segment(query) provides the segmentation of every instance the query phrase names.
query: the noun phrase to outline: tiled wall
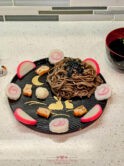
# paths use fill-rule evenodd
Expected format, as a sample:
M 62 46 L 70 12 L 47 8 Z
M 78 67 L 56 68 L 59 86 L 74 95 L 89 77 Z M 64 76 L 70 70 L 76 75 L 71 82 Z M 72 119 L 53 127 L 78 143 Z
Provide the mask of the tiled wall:
M 124 21 L 124 0 L 0 0 L 0 21 L 50 21 L 80 21 L 88 21 L 115 20 L 119 20 Z

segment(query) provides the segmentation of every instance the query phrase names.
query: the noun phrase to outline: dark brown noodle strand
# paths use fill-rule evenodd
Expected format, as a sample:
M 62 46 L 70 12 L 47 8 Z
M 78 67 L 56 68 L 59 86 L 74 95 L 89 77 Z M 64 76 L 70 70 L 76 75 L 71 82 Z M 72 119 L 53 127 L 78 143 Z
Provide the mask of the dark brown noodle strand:
M 74 97 L 78 97 L 82 98 L 82 97 L 86 96 L 89 98 L 94 92 L 97 86 L 104 82 L 103 81 L 99 75 L 96 75 L 96 73 L 92 66 L 88 65 L 87 63 L 83 62 L 79 59 L 69 58 L 64 58 L 63 60 L 55 64 L 56 65 L 52 68 L 51 69 L 49 73 L 48 72 L 47 80 L 50 86 L 53 93 L 58 97 L 64 98 L 66 99 L 70 99 Z

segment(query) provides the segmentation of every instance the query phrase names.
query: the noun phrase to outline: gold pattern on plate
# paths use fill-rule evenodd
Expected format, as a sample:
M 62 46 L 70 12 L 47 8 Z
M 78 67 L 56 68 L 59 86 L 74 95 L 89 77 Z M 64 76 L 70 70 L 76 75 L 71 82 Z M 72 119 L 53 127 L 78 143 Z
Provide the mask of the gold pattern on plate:
M 34 105 L 38 105 L 36 104 L 42 105 L 46 105 L 46 104 L 41 102 L 35 101 L 28 101 L 23 104 Z

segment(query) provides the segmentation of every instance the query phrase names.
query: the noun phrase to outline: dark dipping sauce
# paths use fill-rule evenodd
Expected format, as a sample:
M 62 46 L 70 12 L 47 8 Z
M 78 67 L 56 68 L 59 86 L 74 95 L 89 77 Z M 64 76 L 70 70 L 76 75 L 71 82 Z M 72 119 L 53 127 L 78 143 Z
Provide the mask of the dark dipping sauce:
M 124 56 L 124 39 L 118 39 L 113 41 L 109 44 L 109 48 L 118 54 Z
M 122 39 L 117 39 L 113 41 L 109 44 L 109 49 L 107 49 L 108 59 L 109 57 L 109 59 L 112 63 L 113 64 L 119 69 L 122 69 L 123 71 L 124 67 L 124 38 L 120 38 Z

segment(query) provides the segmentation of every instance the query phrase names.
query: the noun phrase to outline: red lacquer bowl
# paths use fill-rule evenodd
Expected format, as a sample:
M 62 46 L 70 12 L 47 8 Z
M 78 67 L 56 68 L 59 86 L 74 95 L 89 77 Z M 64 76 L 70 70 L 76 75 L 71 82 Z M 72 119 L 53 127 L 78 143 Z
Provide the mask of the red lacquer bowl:
M 117 29 L 116 29 L 112 31 L 107 35 L 106 40 L 106 50 L 107 56 L 109 60 L 115 67 L 119 69 L 124 70 L 124 53 L 123 55 L 118 53 L 111 48 L 110 49 L 110 44 L 114 41 L 118 39 L 124 39 L 124 28 L 119 28 Z

